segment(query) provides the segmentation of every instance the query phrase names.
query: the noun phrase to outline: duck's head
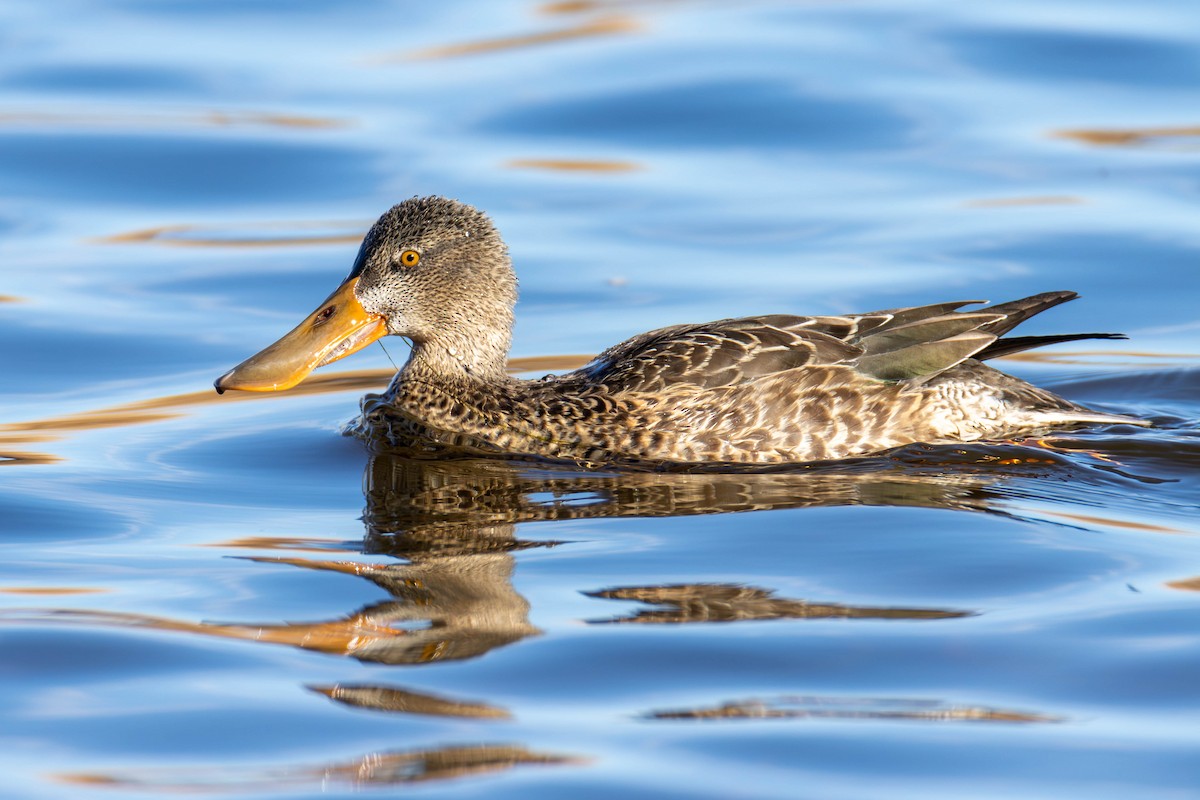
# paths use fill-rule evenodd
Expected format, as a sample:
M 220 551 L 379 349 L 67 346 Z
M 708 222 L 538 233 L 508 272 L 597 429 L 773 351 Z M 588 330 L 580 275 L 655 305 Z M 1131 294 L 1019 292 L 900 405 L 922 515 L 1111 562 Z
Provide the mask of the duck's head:
M 460 371 L 486 377 L 503 370 L 510 341 L 517 284 L 504 243 L 486 215 L 465 204 L 439 197 L 408 199 L 383 214 L 366 235 L 349 276 L 316 310 L 285 336 L 217 379 L 215 386 L 219 394 L 227 389 L 274 391 L 292 388 L 314 369 L 344 357 L 389 334 L 409 337 L 424 363 L 437 370 Z

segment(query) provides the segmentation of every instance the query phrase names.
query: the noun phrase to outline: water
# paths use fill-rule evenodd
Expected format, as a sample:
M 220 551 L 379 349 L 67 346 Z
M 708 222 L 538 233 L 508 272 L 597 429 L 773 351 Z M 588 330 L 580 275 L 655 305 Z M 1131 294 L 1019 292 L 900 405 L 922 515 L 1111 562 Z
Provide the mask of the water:
M 1198 258 L 1200 14 L 1194 4 L 661 2 L 429 4 L 14 2 L 0 10 L 0 246 L 3 250 L 0 464 L 0 796 L 19 798 L 143 796 L 341 796 L 376 787 L 458 797 L 1191 797 L 1200 781 L 1197 474 L 1200 457 Z M 1028 333 L 1119 329 L 1132 340 L 1060 347 L 1004 367 L 1086 404 L 1155 419 L 1157 428 L 1073 432 L 1036 444 L 909 449 L 868 462 L 744 475 L 592 473 L 481 461 L 422 461 L 368 453 L 339 431 L 392 368 L 378 346 L 331 367 L 286 396 L 215 396 L 211 380 L 306 315 L 347 271 L 366 225 L 394 201 L 425 192 L 458 197 L 491 212 L 510 244 L 523 285 L 514 355 L 534 375 L 657 325 L 771 311 L 834 312 L 1075 288 L 1084 297 L 1029 324 Z

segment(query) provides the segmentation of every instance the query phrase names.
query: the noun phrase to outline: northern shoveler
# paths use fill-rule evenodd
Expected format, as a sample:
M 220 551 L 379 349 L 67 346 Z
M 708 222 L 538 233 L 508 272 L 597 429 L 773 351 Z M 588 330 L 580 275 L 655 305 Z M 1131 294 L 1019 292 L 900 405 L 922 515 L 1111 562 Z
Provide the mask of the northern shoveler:
M 1001 338 L 1026 319 L 1077 296 L 1073 291 L 1051 292 L 976 310 L 958 310 L 983 301 L 959 301 L 841 316 L 766 315 L 673 326 L 645 333 L 609 348 L 580 370 L 537 380 L 517 380 L 506 373 L 518 285 L 505 244 L 487 216 L 470 206 L 440 197 L 410 198 L 387 211 L 367 233 L 349 276 L 321 306 L 285 337 L 217 379 L 216 390 L 270 391 L 291 388 L 315 368 L 337 360 L 390 333 L 412 340 L 412 353 L 383 397 L 364 408 L 367 423 L 397 440 L 413 436 L 495 452 L 607 463 L 621 461 L 779 463 L 862 456 L 913 442 L 937 443 L 1010 438 L 1085 424 L 1147 424 L 1135 418 L 1093 411 L 983 364 L 984 360 L 1044 345 L 1087 338 L 1125 338 L 1113 333 Z

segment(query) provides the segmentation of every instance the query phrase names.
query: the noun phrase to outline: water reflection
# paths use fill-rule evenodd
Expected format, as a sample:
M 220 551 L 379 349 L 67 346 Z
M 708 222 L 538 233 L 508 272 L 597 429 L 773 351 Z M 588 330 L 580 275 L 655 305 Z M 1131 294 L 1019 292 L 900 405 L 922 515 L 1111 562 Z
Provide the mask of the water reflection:
M 1042 469 L 1053 460 L 1028 457 L 1029 448 L 977 448 L 965 451 L 912 446 L 889 458 L 743 474 L 722 473 L 584 472 L 549 465 L 482 459 L 420 459 L 407 452 L 378 453 L 370 457 L 364 480 L 364 554 L 391 556 L 391 563 L 284 556 L 248 556 L 249 560 L 365 579 L 386 592 L 388 598 L 335 618 L 310 621 L 235 623 L 197 622 L 143 614 L 73 609 L 16 609 L 4 616 L 9 620 L 142 628 L 288 646 L 375 663 L 402 665 L 475 658 L 540 632 L 529 621 L 530 603 L 513 588 L 514 553 L 528 548 L 556 546 L 557 542 L 521 539 L 517 524 L 548 520 L 675 516 L 837 505 L 915 506 L 998 512 L 993 485 L 1026 469 Z M 824 604 L 774 596 L 771 589 L 719 584 L 622 587 L 601 591 L 595 596 L 639 600 L 673 608 L 636 614 L 633 621 L 719 621 L 803 618 L 952 619 L 971 612 L 952 609 L 879 608 Z M 226 545 L 261 549 L 262 541 L 253 539 Z M 993 471 L 998 460 L 1006 463 L 1003 474 Z
M 250 561 L 367 580 L 387 594 L 386 599 L 330 619 L 301 622 L 221 623 L 192 621 L 135 613 L 59 608 L 0 611 L 0 622 L 136 628 L 289 647 L 395 667 L 480 658 L 540 632 L 529 620 L 531 603 L 512 584 L 517 552 L 569 544 L 528 538 L 527 524 L 551 520 L 695 515 L 839 505 L 915 506 L 1001 514 L 1004 483 L 1024 475 L 1071 474 L 1067 457 L 1035 447 L 979 445 L 968 448 L 909 447 L 883 458 L 744 473 L 587 472 L 548 464 L 468 458 L 421 458 L 406 450 L 371 455 L 364 474 L 363 542 L 247 539 L 224 543 L 223 547 L 264 551 L 276 546 L 318 555 L 250 554 Z M 233 792 L 340 783 L 355 786 L 409 783 L 506 770 L 525 764 L 580 764 L 574 755 L 546 754 L 509 743 L 372 753 L 354 761 L 312 765 L 154 769 L 59 775 L 62 780 L 82 785 L 174 791 L 197 790 Z M 814 619 L 940 622 L 970 616 L 972 610 L 844 605 L 777 596 L 773 589 L 720 583 L 617 586 L 591 595 L 656 605 L 602 623 L 684 623 Z M 692 708 L 641 712 L 642 720 L 817 718 L 930 721 L 1042 722 L 1053 719 L 1041 714 L 925 700 L 785 698 L 729 702 Z M 460 724 L 502 724 L 516 714 L 498 703 L 432 695 L 385 682 L 309 685 L 309 691 L 350 708 L 392 714 L 433 716 Z M 372 556 L 372 562 L 352 558 L 355 551 Z M 748 546 L 739 536 L 729 546 Z
M 718 706 L 651 711 L 644 718 L 656 720 L 811 719 L 852 719 L 922 721 L 927 722 L 1059 722 L 1060 718 L 1042 714 L 977 706 L 960 706 L 929 700 L 784 696 L 775 698 L 732 701 Z
M 479 719 L 511 719 L 512 714 L 505 709 L 484 703 L 450 699 L 391 686 L 358 684 L 336 684 L 327 686 L 308 686 L 309 689 L 347 706 L 385 712 Z
M 1078 205 L 1085 202 L 1082 198 L 1068 195 L 1042 195 L 1038 196 L 1006 197 L 1000 198 L 985 198 L 968 201 L 963 204 L 969 208 L 1000 208 L 1061 205 Z
M 97 244 L 152 244 L 182 247 L 218 247 L 247 248 L 341 244 L 354 244 L 361 240 L 363 231 L 370 225 L 368 221 L 298 221 L 289 222 L 248 222 L 219 226 L 191 224 L 168 225 L 113 234 L 95 239 Z
M 180 793 L 207 791 L 230 793 L 272 791 L 294 788 L 316 790 L 338 785 L 361 788 L 435 781 L 509 770 L 522 765 L 539 764 L 544 765 L 581 763 L 580 759 L 568 756 L 535 752 L 517 745 L 495 744 L 491 745 L 451 746 L 424 750 L 371 753 L 354 760 L 323 765 L 236 768 L 148 769 L 109 773 L 67 773 L 54 776 L 62 782 L 93 787 Z
M 948 448 L 918 445 L 898 449 L 883 457 L 794 465 L 776 465 L 733 473 L 728 465 L 687 465 L 687 471 L 584 470 L 550 462 L 446 457 L 444 449 L 433 459 L 422 451 L 389 450 L 371 455 L 364 481 L 368 551 L 396 553 L 397 542 L 440 541 L 440 548 L 455 548 L 474 530 L 507 541 L 500 531 L 516 536 L 512 524 L 538 521 L 622 517 L 666 517 L 822 506 L 865 505 L 945 508 L 1003 513 L 991 488 L 1006 479 L 1040 474 L 1050 467 L 1067 466 L 1065 459 L 1049 450 L 1013 444 Z M 519 546 L 514 538 L 506 547 Z
M 593 624 L 610 623 L 668 624 L 797 619 L 870 619 L 925 620 L 970 617 L 973 612 L 935 609 L 855 606 L 809 602 L 805 600 L 775 597 L 773 591 L 734 584 L 679 584 L 668 585 L 621 587 L 585 593 L 591 597 L 637 601 L 663 608 L 637 610 L 631 615 L 602 620 L 590 620 Z
M 80 412 L 13 423 L 0 423 L 0 464 L 49 464 L 62 460 L 60 456 L 41 452 L 28 452 L 23 449 L 9 450 L 10 445 L 55 441 L 69 433 L 108 428 L 151 424 L 181 418 L 192 408 L 216 403 L 268 401 L 274 400 L 270 396 L 245 393 L 218 395 L 208 388 L 202 391 L 158 397 Z M 384 389 L 394 374 L 394 368 L 333 372 L 311 376 L 289 392 L 292 397 Z M 581 355 L 541 356 L 509 359 L 509 373 L 537 372 L 574 369 L 590 361 L 591 356 Z
M 245 112 L 213 111 L 206 113 L 172 113 L 168 112 L 148 113 L 142 110 L 131 110 L 124 112 L 85 112 L 73 109 L 61 111 L 0 112 L 0 127 L 25 126 L 39 128 L 103 128 L 114 127 L 140 131 L 148 129 L 165 128 L 201 129 L 211 127 L 260 126 L 307 130 L 317 130 L 347 127 L 348 121 L 334 118 L 266 112 Z
M 367 535 L 374 552 L 385 552 L 404 561 L 383 565 L 297 558 L 254 557 L 249 560 L 286 565 L 364 578 L 388 592 L 390 598 L 329 620 L 245 623 L 197 622 L 143 614 L 64 609 L 14 611 L 8 619 L 141 628 L 288 646 L 334 655 L 348 656 L 367 662 L 397 665 L 472 658 L 539 632 L 528 622 L 529 604 L 512 586 L 513 561 L 509 551 L 540 544 L 516 540 L 511 526 L 463 526 L 455 529 L 414 527 L 402 532 L 388 531 L 383 540 Z
M 1052 135 L 1057 138 L 1067 139 L 1094 146 L 1121 147 L 1143 146 L 1166 142 L 1178 145 L 1189 144 L 1195 146 L 1200 139 L 1200 126 L 1186 126 L 1184 127 L 1156 127 L 1117 129 L 1073 129 L 1056 131 Z
M 506 163 L 507 167 L 515 169 L 534 169 L 560 172 L 583 173 L 621 173 L 638 171 L 644 169 L 643 165 L 630 161 L 624 161 L 593 159 L 513 159 Z
M 526 49 L 530 47 L 591 38 L 632 33 L 640 29 L 640 25 L 632 18 L 614 15 L 602 17 L 573 26 L 532 33 L 486 39 L 385 54 L 371 59 L 372 63 L 383 64 L 406 61 L 454 58 L 518 49 Z

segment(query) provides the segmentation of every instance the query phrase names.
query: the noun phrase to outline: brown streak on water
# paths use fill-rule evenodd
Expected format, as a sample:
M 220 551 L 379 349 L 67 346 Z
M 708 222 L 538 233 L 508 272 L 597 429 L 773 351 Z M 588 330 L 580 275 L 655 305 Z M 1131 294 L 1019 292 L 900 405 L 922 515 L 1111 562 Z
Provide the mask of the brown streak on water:
M 289 550 L 315 552 L 361 552 L 361 547 L 347 547 L 345 541 L 336 539 L 253 536 L 199 545 L 206 547 L 232 548 L 262 550 Z
M 1145 144 L 1156 139 L 1200 138 L 1200 126 L 1183 126 L 1181 127 L 1157 127 L 1118 129 L 1068 129 L 1051 132 L 1052 137 L 1072 140 L 1095 146 L 1109 147 L 1114 146 L 1136 146 Z
M 311 685 L 306 688 L 344 705 L 388 713 L 400 713 L 447 717 L 479 719 L 511 719 L 513 714 L 505 709 L 484 703 L 449 699 L 431 694 L 417 692 L 390 686 L 363 684 L 335 684 L 326 686 Z
M 166 632 L 187 633 L 220 638 L 283 645 L 334 655 L 347 656 L 385 640 L 408 636 L 408 631 L 376 623 L 369 614 L 355 613 L 341 619 L 310 623 L 302 622 L 258 625 L 252 624 L 225 624 L 188 621 L 135 613 L 107 612 L 78 609 L 55 609 L 49 612 L 53 617 L 66 618 L 86 624 L 141 628 Z
M 0 466 L 17 465 L 50 464 L 62 461 L 61 457 L 50 454 L 21 451 L 0 451 Z
M 504 166 L 517 169 L 535 169 L 555 171 L 576 172 L 619 173 L 637 171 L 645 168 L 635 162 L 621 161 L 598 160 L 546 159 L 514 159 L 507 162 Z
M 984 707 L 951 705 L 940 702 L 891 700 L 880 700 L 868 698 L 781 697 L 762 700 L 756 699 L 729 702 L 715 707 L 654 711 L 646 714 L 645 718 L 657 720 L 835 719 L 900 720 L 927 722 L 998 722 L 1035 723 L 1058 722 L 1060 718 L 1042 714 Z
M 1194 533 L 1193 531 L 1151 524 L 1100 516 L 1061 512 L 1043 511 L 1046 516 L 1055 517 L 1081 523 L 1087 526 L 1097 526 L 1149 532 L 1186 535 Z
M 107 593 L 111 590 L 103 588 L 81 587 L 6 587 L 0 589 L 0 593 L 22 595 L 53 596 Z
M 538 8 L 538 12 L 547 15 L 587 13 L 613 11 L 611 10 L 634 8 L 643 9 L 654 6 L 671 5 L 679 5 L 682 0 L 564 0 L 560 2 L 554 2 L 546 3 Z
M 98 244 L 153 244 L 177 247 L 215 247 L 248 248 L 306 246 L 336 244 L 353 244 L 359 242 L 370 223 L 362 221 L 298 221 L 287 223 L 249 223 L 219 227 L 184 224 L 167 225 L 98 237 L 89 241 Z M 299 235 L 273 237 L 266 235 L 223 238 L 211 235 L 212 231 L 241 228 L 259 231 L 274 228 L 345 228 L 349 232 L 307 236 Z
M 1158 360 L 1171 364 L 1183 361 L 1200 359 L 1200 354 L 1182 353 L 1160 353 L 1133 351 L 1082 350 L 1078 351 L 1039 351 L 1035 350 L 1003 356 L 998 361 L 1030 362 L 1056 364 L 1086 364 L 1119 367 L 1129 367 L 1144 368 L 1151 365 L 1132 359 Z M 1164 366 L 1159 363 L 1153 366 Z
M 227 112 L 214 110 L 210 112 L 173 114 L 169 113 L 146 114 L 142 112 L 120 113 L 86 113 L 74 111 L 41 111 L 0 113 L 0 126 L 67 127 L 125 127 L 135 129 L 174 127 L 210 127 L 257 126 L 280 127 L 292 129 L 326 129 L 347 127 L 350 123 L 340 119 L 264 112 Z
M 1186 591 L 1200 591 L 1200 576 L 1190 578 L 1171 581 L 1164 583 L 1169 588 Z
M 435 781 L 507 770 L 523 765 L 581 765 L 589 762 L 579 757 L 535 752 L 515 744 L 479 744 L 463 746 L 445 746 L 426 750 L 369 753 L 353 760 L 330 764 L 241 767 L 217 765 L 185 768 L 153 768 L 111 773 L 58 773 L 51 776 L 55 781 L 75 785 L 117 787 L 132 791 L 180 794 L 266 792 L 276 794 L 283 788 L 294 787 L 325 793 L 332 786 L 373 787 Z
M 595 37 L 632 33 L 642 28 L 637 22 L 625 16 L 612 16 L 598 19 L 571 27 L 535 33 L 488 39 L 387 54 L 371 59 L 372 64 L 385 64 L 417 60 L 428 60 L 469 56 Z

